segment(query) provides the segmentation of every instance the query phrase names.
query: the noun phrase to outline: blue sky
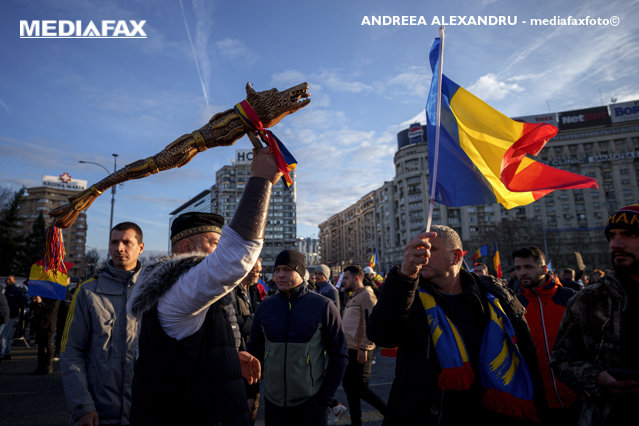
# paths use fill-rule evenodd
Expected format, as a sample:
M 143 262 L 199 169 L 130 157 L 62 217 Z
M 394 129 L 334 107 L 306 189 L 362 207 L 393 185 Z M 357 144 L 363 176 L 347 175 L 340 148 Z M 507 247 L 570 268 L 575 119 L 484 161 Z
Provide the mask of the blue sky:
M 155 154 L 176 138 L 205 124 L 212 115 L 225 110 L 245 98 L 244 86 L 249 80 L 256 90 L 283 89 L 305 81 L 309 82 L 312 104 L 272 128 L 298 160 L 298 236 L 317 236 L 318 224 L 394 177 L 393 156 L 396 150 L 396 133 L 415 120 L 425 123 L 424 106 L 431 75 L 426 58 L 438 26 L 361 26 L 364 16 L 423 16 L 430 25 L 434 16 L 517 16 L 516 26 L 446 26 L 444 71 L 450 78 L 507 115 L 518 116 L 609 104 L 611 96 L 620 101 L 639 99 L 639 1 L 556 1 L 516 2 L 508 0 L 460 1 L 328 1 L 318 2 L 282 1 L 263 2 L 124 0 L 3 0 L 0 4 L 0 57 L 3 63 L 0 84 L 0 185 L 15 187 L 39 185 L 42 176 L 66 173 L 94 184 L 106 175 L 98 166 L 78 164 L 78 160 L 97 162 L 112 170 L 114 153 L 118 154 L 118 167 Z M 247 137 L 228 148 L 216 148 L 200 154 L 188 165 L 117 187 L 114 223 L 131 219 L 143 226 L 148 251 L 166 251 L 168 232 L 168 213 L 215 182 L 214 172 L 231 161 L 237 148 L 251 148 Z M 19 20 L 145 20 L 146 39 L 19 39 Z M 88 210 L 87 248 L 104 249 L 109 222 L 110 194 L 104 194 Z M 617 26 L 530 26 L 530 18 L 620 18 Z

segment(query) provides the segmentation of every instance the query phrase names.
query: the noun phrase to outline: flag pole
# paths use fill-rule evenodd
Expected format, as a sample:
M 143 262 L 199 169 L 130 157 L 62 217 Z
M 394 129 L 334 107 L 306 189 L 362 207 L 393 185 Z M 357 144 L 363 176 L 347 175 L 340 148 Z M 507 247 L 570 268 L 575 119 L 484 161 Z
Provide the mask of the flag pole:
M 432 180 L 430 192 L 430 198 L 429 211 L 427 221 L 426 232 L 430 231 L 432 221 L 432 217 L 434 208 L 436 184 L 438 168 L 439 144 L 441 116 L 441 100 L 442 86 L 443 64 L 444 40 L 444 26 L 439 27 L 440 45 L 438 75 L 437 100 L 436 130 L 435 139 L 435 153 L 433 162 L 434 166 L 433 170 L 431 171 L 432 175 Z

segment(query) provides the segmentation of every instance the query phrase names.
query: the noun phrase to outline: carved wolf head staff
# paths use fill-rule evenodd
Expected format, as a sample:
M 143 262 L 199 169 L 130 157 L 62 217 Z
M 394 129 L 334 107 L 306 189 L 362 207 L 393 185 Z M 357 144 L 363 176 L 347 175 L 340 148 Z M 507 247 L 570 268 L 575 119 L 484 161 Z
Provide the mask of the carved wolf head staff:
M 231 145 L 238 139 L 251 130 L 234 109 L 230 109 L 221 113 L 215 114 L 207 124 L 200 129 L 184 135 L 172 142 L 156 155 L 129 164 L 98 182 L 79 194 L 69 198 L 69 203 L 48 213 L 54 218 L 54 224 L 60 228 L 69 228 L 81 212 L 87 210 L 95 199 L 112 186 L 129 180 L 142 178 L 161 171 L 184 166 L 197 154 L 209 148 Z M 297 111 L 310 103 L 307 83 L 300 84 L 280 92 L 274 88 L 268 91 L 256 92 L 248 82 L 246 88 L 246 100 L 257 114 L 264 128 L 272 127 L 284 117 Z M 251 142 L 259 144 L 253 136 Z

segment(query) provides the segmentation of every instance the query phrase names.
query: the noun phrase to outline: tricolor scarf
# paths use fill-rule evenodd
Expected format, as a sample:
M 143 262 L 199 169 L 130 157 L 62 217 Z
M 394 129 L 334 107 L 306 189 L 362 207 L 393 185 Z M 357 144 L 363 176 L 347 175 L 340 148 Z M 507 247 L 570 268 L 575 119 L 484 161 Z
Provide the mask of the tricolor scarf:
M 279 171 L 283 173 L 284 181 L 287 188 L 292 184 L 292 180 L 289 173 L 296 168 L 297 161 L 278 138 L 269 130 L 264 129 L 263 125 L 257 114 L 248 101 L 245 100 L 235 105 L 235 110 L 239 115 L 248 127 L 256 131 L 264 143 L 270 147 Z
M 480 352 L 479 365 L 481 382 L 484 392 L 482 401 L 485 408 L 510 416 L 535 421 L 539 421 L 534 404 L 534 388 L 529 370 L 515 343 L 516 337 L 511 322 L 503 310 L 499 301 L 493 294 L 486 293 L 490 318 L 483 335 Z M 475 375 L 470 364 L 470 360 L 461 335 L 455 326 L 435 300 L 426 290 L 419 288 L 419 295 L 426 312 L 430 333 L 442 370 L 438 378 L 439 389 L 443 391 L 451 390 L 460 391 L 468 390 L 475 381 Z

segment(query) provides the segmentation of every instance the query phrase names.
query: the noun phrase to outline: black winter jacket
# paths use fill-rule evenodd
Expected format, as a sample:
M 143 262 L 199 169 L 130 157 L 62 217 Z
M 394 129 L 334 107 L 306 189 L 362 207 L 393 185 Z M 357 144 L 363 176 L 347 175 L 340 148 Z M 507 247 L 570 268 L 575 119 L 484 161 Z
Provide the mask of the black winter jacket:
M 348 363 L 347 346 L 340 316 L 335 304 L 325 297 L 309 290 L 305 283 L 291 290 L 290 299 L 280 292 L 267 298 L 259 305 L 255 315 L 248 350 L 262 362 L 264 394 L 268 398 L 270 393 L 283 401 L 270 401 L 278 406 L 287 405 L 293 406 L 302 403 L 305 395 L 312 394 L 324 408 L 330 404 L 341 381 Z M 329 358 L 324 369 L 324 365 L 312 365 L 314 357 L 323 359 L 323 354 L 316 353 L 314 339 L 321 338 L 320 346 Z M 271 345 L 271 351 L 283 355 L 268 357 L 264 350 L 267 345 Z M 311 352 L 297 357 L 306 345 Z M 307 372 L 313 377 L 306 377 Z M 267 379 L 274 382 L 266 383 Z

